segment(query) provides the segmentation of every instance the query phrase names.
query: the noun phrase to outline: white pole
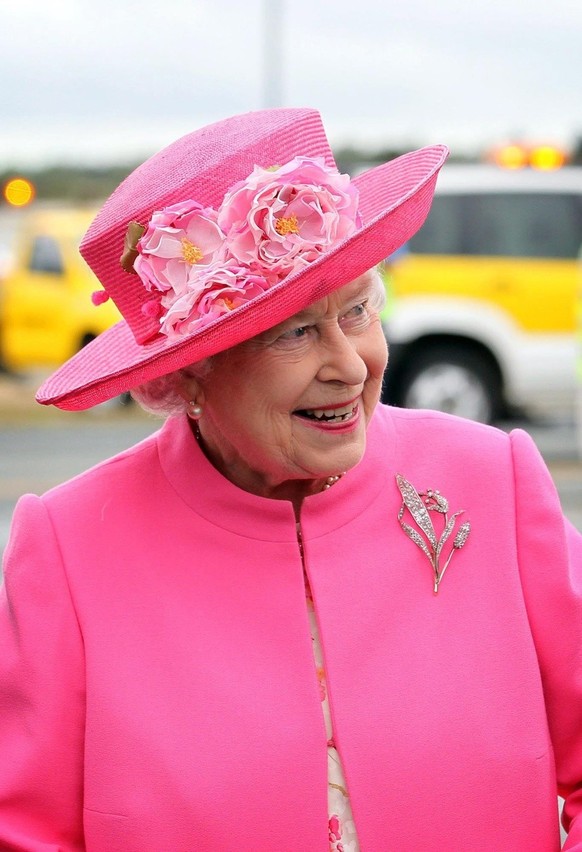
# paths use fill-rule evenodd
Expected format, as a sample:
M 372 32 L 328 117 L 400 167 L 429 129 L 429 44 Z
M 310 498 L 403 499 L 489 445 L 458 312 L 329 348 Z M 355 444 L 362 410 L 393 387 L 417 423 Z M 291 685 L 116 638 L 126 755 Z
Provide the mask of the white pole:
M 281 22 L 282 24 L 283 0 L 263 0 L 263 64 L 262 75 L 263 106 L 267 108 L 282 107 L 283 40 Z

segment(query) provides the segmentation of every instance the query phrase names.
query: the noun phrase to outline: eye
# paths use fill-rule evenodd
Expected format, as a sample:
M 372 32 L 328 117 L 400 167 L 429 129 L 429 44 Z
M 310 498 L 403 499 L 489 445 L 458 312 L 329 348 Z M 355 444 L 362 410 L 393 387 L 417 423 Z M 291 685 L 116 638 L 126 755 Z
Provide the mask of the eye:
M 346 322 L 353 321 L 365 318 L 368 314 L 367 305 L 367 299 L 365 302 L 359 303 L 355 305 L 343 315 L 342 322 Z
M 281 334 L 279 337 L 280 340 L 289 340 L 287 341 L 299 340 L 305 337 L 309 333 L 310 326 L 301 326 L 299 327 L 293 328 Z

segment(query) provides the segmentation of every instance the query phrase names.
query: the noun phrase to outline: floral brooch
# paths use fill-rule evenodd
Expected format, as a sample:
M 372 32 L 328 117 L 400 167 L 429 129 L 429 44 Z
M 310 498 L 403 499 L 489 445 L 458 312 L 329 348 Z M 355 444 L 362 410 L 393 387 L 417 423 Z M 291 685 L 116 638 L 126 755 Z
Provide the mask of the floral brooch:
M 467 541 L 471 528 L 469 520 L 460 523 L 447 556 L 443 552 L 446 544 L 455 530 L 457 519 L 465 510 L 456 511 L 449 517 L 449 501 L 437 490 L 430 490 L 419 492 L 402 475 L 396 474 L 396 480 L 403 500 L 398 514 L 398 521 L 406 534 L 423 552 L 431 564 L 434 582 L 433 590 L 436 595 L 443 577 L 456 551 L 461 549 Z M 430 512 L 442 516 L 442 532 L 437 536 Z M 407 509 L 418 528 L 417 530 L 403 520 Z M 441 569 L 441 558 L 444 562 Z

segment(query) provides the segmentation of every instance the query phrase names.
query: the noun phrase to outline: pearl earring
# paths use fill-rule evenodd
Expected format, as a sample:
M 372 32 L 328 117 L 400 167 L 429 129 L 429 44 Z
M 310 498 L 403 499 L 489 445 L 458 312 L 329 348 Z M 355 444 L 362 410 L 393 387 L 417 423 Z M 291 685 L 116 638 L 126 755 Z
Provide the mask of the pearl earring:
M 189 408 L 188 413 L 188 417 L 195 421 L 199 420 L 202 416 L 203 410 L 202 406 L 194 401 L 188 403 Z

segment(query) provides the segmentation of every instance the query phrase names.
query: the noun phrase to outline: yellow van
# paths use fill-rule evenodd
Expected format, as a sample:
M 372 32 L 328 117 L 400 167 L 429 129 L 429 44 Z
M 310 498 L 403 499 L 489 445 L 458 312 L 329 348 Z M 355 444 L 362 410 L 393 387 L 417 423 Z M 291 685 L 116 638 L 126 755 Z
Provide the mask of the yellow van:
M 4 365 L 13 370 L 26 370 L 39 367 L 52 368 L 61 364 L 97 335 L 121 318 L 112 301 L 96 307 L 91 300 L 91 293 L 99 288 L 98 282 L 78 253 L 78 245 L 93 217 L 94 210 L 59 209 L 38 209 L 24 215 L 15 239 L 14 258 L 6 275 L 0 283 L 0 350 Z
M 576 392 L 576 296 L 579 274 L 577 261 L 582 245 L 582 169 L 573 167 L 547 172 L 525 169 L 511 172 L 494 166 L 448 166 L 441 173 L 433 207 L 423 228 L 388 265 L 389 309 L 384 325 L 391 352 L 383 400 L 406 406 L 436 408 L 487 422 L 515 409 L 537 414 L 573 411 Z

